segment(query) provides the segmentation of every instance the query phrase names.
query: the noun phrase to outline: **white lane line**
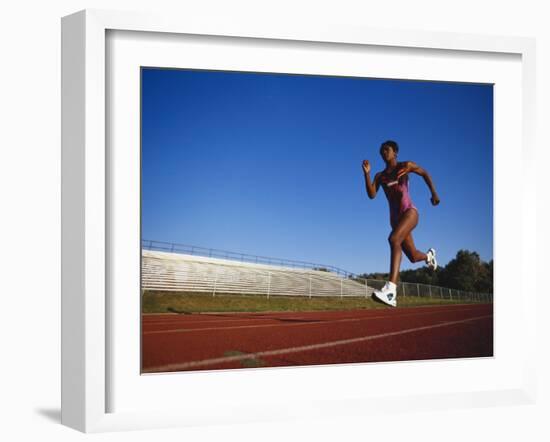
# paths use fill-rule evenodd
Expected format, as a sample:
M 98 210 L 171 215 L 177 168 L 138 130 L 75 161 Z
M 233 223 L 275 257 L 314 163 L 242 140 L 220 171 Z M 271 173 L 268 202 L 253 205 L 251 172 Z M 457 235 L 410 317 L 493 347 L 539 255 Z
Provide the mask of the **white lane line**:
M 177 320 L 171 321 L 159 321 L 151 322 L 147 321 L 142 323 L 144 326 L 153 325 L 176 325 L 180 323 L 191 324 L 200 324 L 216 322 L 240 322 L 245 321 L 254 320 L 258 321 L 268 319 L 273 319 L 268 317 L 243 317 L 239 319 L 230 318 L 230 319 L 225 318 L 213 319 L 197 319 L 193 320 L 185 319 L 187 317 L 183 317 L 176 321 Z
M 299 321 L 322 322 L 326 320 L 322 319 L 302 318 L 294 318 L 288 319 L 271 317 L 259 318 L 248 317 L 240 319 L 223 319 L 199 321 L 183 321 L 176 323 L 168 323 L 142 324 L 143 327 L 148 328 L 149 325 L 160 326 L 175 326 L 179 325 L 192 326 L 199 326 L 208 323 L 223 323 L 248 322 L 248 323 L 252 322 L 281 321 Z M 144 334 L 154 333 L 162 333 L 174 331 L 176 332 L 187 331 L 193 331 L 217 329 L 222 329 L 225 327 L 210 327 L 212 328 L 182 329 L 176 329 L 156 330 L 148 332 Z M 234 328 L 240 328 L 240 326 L 228 326 L 227 329 Z M 258 326 L 265 326 L 265 324 L 261 324 Z M 276 326 L 280 324 L 272 324 Z
M 179 371 L 204 366 L 233 362 L 250 359 L 280 355 L 308 351 L 368 341 L 426 330 L 460 324 L 483 319 L 492 318 L 494 315 L 487 315 L 456 321 L 450 321 L 438 324 L 407 329 L 394 332 L 389 332 L 380 334 L 316 344 L 265 351 L 240 355 L 208 359 L 175 364 L 171 364 L 144 369 L 142 373 L 157 373 L 173 371 Z
M 216 314 L 208 313 L 193 313 L 190 315 L 172 314 L 164 313 L 142 314 L 142 325 L 151 325 L 176 324 L 180 322 L 193 323 L 201 323 L 227 321 L 227 322 L 249 320 L 257 320 L 272 319 L 274 315 L 284 317 L 288 316 L 292 319 L 296 319 L 291 316 L 297 312 L 273 311 L 275 312 L 245 312 L 248 316 L 242 318 L 243 312 L 221 312 Z M 407 307 L 403 309 L 432 309 L 439 312 L 472 311 L 478 310 L 477 305 L 463 304 L 449 306 L 433 306 Z M 224 319 L 205 319 L 214 316 L 222 316 Z M 154 316 L 161 317 L 164 319 L 150 318 Z M 315 313 L 326 313 L 327 311 L 312 312 Z M 385 308 L 380 308 L 380 310 L 392 311 Z M 229 318 L 229 316 L 235 316 L 235 318 Z M 334 310 L 339 313 L 342 311 Z M 310 311 L 304 313 L 313 313 Z M 429 313 L 427 312 L 419 312 L 422 313 Z
M 144 331 L 143 335 L 165 334 L 174 333 L 184 333 L 208 331 L 233 330 L 236 329 L 261 328 L 272 327 L 287 327 L 330 324 L 348 322 L 354 322 L 378 319 L 390 318 L 390 319 L 424 315 L 443 314 L 447 312 L 430 311 L 432 312 L 417 312 L 408 314 L 398 315 L 397 314 L 380 316 L 368 316 L 357 318 L 347 318 L 331 320 L 327 319 L 313 320 L 315 319 L 305 319 L 310 322 L 296 323 L 280 323 L 260 324 L 236 326 L 224 326 L 197 328 L 188 328 L 172 329 L 148 331 Z M 468 312 L 469 310 L 457 310 L 452 312 Z M 278 320 L 275 318 L 264 318 L 271 320 Z M 301 320 L 299 319 L 291 318 L 294 320 Z
M 318 325 L 330 323 L 343 322 L 359 321 L 363 319 L 355 318 L 357 319 L 351 319 L 328 321 L 313 321 L 302 323 L 289 324 L 281 323 L 270 324 L 248 325 L 239 326 L 219 327 L 193 328 L 168 330 L 160 330 L 147 332 L 143 332 L 143 335 L 145 335 L 175 333 L 184 333 L 208 331 L 233 330 L 236 329 L 259 328 L 274 327 L 290 327 L 297 326 Z

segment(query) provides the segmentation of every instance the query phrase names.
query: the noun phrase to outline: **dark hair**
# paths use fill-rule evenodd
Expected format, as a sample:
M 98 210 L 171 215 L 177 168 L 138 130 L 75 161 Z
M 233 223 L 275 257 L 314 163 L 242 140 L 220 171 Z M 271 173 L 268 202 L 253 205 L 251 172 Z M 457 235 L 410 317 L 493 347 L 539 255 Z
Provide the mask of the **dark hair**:
M 380 152 L 381 152 L 383 148 L 387 146 L 392 148 L 396 154 L 398 153 L 399 149 L 398 143 L 392 140 L 388 140 L 384 142 L 383 142 L 380 147 Z

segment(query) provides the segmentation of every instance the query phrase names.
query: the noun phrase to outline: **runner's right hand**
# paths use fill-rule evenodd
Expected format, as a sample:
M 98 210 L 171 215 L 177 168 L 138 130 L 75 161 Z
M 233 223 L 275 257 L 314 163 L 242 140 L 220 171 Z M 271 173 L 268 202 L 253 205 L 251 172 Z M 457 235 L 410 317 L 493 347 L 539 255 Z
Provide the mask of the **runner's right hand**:
M 364 160 L 362 164 L 363 169 L 365 173 L 369 173 L 371 169 L 371 168 L 370 164 L 368 160 Z

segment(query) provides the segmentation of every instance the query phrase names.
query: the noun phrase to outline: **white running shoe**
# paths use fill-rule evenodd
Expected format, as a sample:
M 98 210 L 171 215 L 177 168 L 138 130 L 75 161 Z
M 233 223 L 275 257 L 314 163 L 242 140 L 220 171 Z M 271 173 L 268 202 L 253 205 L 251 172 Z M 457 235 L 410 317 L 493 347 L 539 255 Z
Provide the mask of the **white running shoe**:
M 397 296 L 396 291 L 397 285 L 389 281 L 385 283 L 385 284 L 381 290 L 376 290 L 373 292 L 373 296 L 380 301 L 384 303 L 393 307 L 396 307 L 396 298 Z
M 438 265 L 436 259 L 436 253 L 435 249 L 431 248 L 426 253 L 427 256 L 426 261 L 427 267 L 435 271 L 437 269 Z

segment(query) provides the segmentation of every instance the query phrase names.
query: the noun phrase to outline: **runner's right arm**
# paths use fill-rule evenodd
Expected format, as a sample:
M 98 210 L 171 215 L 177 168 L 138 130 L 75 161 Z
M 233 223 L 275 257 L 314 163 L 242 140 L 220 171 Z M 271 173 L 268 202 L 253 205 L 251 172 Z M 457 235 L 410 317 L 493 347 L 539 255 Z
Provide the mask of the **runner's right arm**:
M 370 174 L 371 169 L 370 164 L 367 160 L 363 160 L 363 171 L 364 173 L 366 190 L 369 197 L 371 199 L 375 198 L 380 185 L 379 178 L 380 172 L 375 175 L 374 181 L 371 181 Z

